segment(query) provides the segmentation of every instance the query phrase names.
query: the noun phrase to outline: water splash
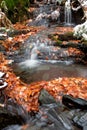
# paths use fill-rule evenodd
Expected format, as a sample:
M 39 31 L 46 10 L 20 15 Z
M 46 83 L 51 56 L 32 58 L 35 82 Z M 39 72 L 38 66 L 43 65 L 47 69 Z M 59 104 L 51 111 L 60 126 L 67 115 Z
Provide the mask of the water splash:
M 20 65 L 22 69 L 26 67 L 27 68 L 34 68 L 38 66 L 39 66 L 40 63 L 36 60 L 27 60 L 18 64 Z

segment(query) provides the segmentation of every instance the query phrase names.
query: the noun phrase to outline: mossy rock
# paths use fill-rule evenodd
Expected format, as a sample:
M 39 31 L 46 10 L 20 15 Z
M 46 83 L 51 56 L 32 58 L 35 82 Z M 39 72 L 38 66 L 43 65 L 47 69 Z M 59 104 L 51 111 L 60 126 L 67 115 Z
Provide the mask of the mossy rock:
M 62 41 L 61 40 L 57 40 L 56 45 L 61 45 L 62 43 Z
M 56 41 L 58 40 L 58 35 L 55 35 L 51 38 Z
M 48 36 L 48 37 L 57 42 L 58 41 L 64 41 L 73 40 L 77 40 L 77 39 L 73 34 L 73 32 L 68 32 L 64 34 L 53 34 Z
M 58 34 L 49 34 L 48 37 L 52 40 L 57 41 L 58 39 Z
M 65 41 L 72 40 L 76 39 L 77 38 L 73 36 L 73 32 L 68 32 L 64 34 L 59 34 L 59 40 Z

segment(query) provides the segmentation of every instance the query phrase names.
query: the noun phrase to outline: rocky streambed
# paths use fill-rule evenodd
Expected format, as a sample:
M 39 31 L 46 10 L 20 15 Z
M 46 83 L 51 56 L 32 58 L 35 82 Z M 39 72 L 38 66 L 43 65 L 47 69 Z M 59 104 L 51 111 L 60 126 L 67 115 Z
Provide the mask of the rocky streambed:
M 40 11 L 46 11 L 47 14 L 50 14 L 51 8 L 56 9 L 54 5 L 42 5 L 42 2 L 36 9 L 33 13 L 34 18 L 32 23 L 28 21 L 22 25 L 18 24 L 14 25 L 15 30 L 10 32 L 2 32 L 7 34 L 1 36 L 0 40 L 1 46 L 0 44 L 0 49 L 2 53 L 0 53 L 0 71 L 2 74 L 0 78 L 0 121 L 0 129 L 3 130 L 47 130 L 51 129 L 60 130 L 82 130 L 82 129 L 86 130 L 87 126 L 87 99 L 86 93 L 87 89 L 86 85 L 87 83 L 87 73 L 86 75 L 87 70 L 86 63 L 87 63 L 86 56 L 87 58 L 86 50 L 87 46 L 86 45 L 86 41 L 73 37 L 73 27 L 69 27 L 59 26 L 62 24 L 57 21 L 51 21 L 48 19 L 42 17 L 40 22 L 36 22 L 35 19 L 38 15 L 38 12 L 43 13 Z M 3 57 L 6 56 L 6 58 Z

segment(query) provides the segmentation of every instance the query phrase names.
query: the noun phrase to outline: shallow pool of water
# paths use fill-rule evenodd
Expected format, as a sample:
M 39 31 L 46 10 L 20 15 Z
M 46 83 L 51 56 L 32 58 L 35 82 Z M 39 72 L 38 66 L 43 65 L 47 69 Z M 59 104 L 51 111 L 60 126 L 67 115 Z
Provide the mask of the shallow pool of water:
M 87 66 L 75 64 L 72 63 L 72 61 L 60 61 L 50 60 L 52 61 L 48 60 L 49 61 L 41 60 L 26 60 L 26 61 L 18 63 L 13 63 L 12 67 L 14 72 L 15 72 L 15 74 L 21 78 L 21 80 L 27 83 L 30 83 L 35 81 L 36 83 L 36 81 L 49 80 L 56 78 L 63 77 L 82 77 L 87 78 Z

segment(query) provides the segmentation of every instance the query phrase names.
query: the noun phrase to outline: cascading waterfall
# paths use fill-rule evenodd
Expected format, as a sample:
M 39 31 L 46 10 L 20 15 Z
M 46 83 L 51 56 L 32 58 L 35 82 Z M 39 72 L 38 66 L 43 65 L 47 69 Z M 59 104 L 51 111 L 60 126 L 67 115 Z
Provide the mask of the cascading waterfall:
M 26 51 L 28 58 L 28 60 L 24 60 L 26 61 L 20 63 L 20 65 L 25 65 L 26 67 L 33 68 L 39 66 L 41 62 L 38 58 L 38 55 L 40 55 L 39 58 L 42 59 L 40 58 L 44 59 L 41 57 L 45 57 L 46 56 L 43 56 L 47 54 L 49 58 L 50 56 L 50 52 L 54 50 L 52 50 L 53 46 L 51 46 L 47 45 L 50 44 L 50 41 L 45 39 L 44 41 L 44 39 L 37 36 L 35 38 L 35 35 L 33 39 L 33 36 L 31 41 L 31 38 L 29 42 L 28 40 L 29 44 L 28 42 L 28 48 L 27 46 Z
M 72 17 L 71 8 L 71 4 L 70 6 L 71 1 L 69 0 L 67 0 L 65 3 L 65 25 L 71 25 L 72 21 Z
M 65 61 L 60 60 L 62 59 L 62 58 L 67 56 L 67 52 L 63 51 L 66 49 L 62 48 L 64 49 L 57 48 L 54 46 L 53 45 L 53 41 L 51 41 L 48 37 L 44 35 L 44 31 L 42 34 L 39 34 L 35 36 L 31 36 L 26 42 L 27 45 L 25 53 L 26 58 L 27 59 L 22 62 L 18 64 L 22 67 L 20 68 L 26 68 L 24 67 L 28 68 L 26 67 L 33 69 L 31 68 L 36 68 L 42 64 L 45 63 L 50 63 L 54 64 L 60 62 L 64 62 L 66 64 L 70 64 L 73 62 L 70 60 L 68 61 L 66 57 Z

